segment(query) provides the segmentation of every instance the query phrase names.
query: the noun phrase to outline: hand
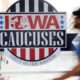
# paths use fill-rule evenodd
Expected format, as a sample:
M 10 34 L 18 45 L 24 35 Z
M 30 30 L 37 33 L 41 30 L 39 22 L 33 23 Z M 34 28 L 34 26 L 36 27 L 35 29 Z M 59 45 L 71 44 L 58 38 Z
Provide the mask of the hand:
M 51 79 L 54 80 L 65 80 L 60 78 L 54 78 L 56 79 Z

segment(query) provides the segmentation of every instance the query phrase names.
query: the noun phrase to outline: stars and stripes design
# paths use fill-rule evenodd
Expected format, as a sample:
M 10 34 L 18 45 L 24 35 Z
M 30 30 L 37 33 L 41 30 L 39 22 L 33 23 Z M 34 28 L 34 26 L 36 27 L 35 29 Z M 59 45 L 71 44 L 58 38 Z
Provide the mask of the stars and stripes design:
M 48 3 L 43 0 L 21 0 L 17 2 L 10 7 L 7 12 L 28 12 L 26 13 L 35 12 L 39 12 L 37 13 L 42 12 L 56 12 L 56 9 Z M 23 60 L 34 61 L 35 61 L 38 60 L 36 61 L 42 60 L 54 53 L 54 51 L 57 49 L 55 48 L 10 48 L 9 51 L 14 55 Z
M 17 2 L 10 7 L 7 12 L 29 12 L 27 13 L 32 12 L 56 12 L 56 10 L 53 6 L 46 2 L 42 0 L 21 0 Z
M 24 60 L 30 61 L 28 60 L 33 61 L 42 60 L 47 57 L 51 55 L 53 52 L 54 54 L 55 49 L 53 48 L 13 48 L 9 49 L 12 54 Z

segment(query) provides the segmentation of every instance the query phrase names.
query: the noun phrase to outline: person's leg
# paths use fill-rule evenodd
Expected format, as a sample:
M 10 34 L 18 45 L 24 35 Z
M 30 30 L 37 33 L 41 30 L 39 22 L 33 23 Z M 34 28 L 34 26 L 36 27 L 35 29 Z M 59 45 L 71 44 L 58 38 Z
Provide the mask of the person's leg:
M 80 80 L 80 72 L 78 73 L 79 79 Z M 80 63 L 80 54 L 79 56 L 79 65 Z
M 80 72 L 80 64 L 79 64 L 74 68 L 73 69 L 73 70 L 68 72 L 59 78 L 53 79 L 54 80 L 64 80 L 70 77 L 75 75 Z

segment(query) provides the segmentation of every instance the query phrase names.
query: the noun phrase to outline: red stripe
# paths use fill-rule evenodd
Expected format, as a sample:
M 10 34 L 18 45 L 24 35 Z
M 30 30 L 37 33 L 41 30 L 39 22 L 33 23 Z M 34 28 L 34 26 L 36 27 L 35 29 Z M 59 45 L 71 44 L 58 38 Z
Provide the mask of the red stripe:
M 26 59 L 26 48 L 22 48 L 20 49 L 21 55 L 22 60 L 23 59 Z
M 44 59 L 44 48 L 40 48 L 39 51 L 39 57 L 40 59 Z
M 17 54 L 17 52 L 16 48 L 11 48 L 12 53 L 15 55 Z
M 5 16 L 5 29 L 9 29 L 9 17 L 7 16 Z
M 49 55 L 51 55 L 53 53 L 54 49 L 55 48 L 49 48 Z
M 35 49 L 34 48 L 30 48 L 30 60 L 35 60 Z

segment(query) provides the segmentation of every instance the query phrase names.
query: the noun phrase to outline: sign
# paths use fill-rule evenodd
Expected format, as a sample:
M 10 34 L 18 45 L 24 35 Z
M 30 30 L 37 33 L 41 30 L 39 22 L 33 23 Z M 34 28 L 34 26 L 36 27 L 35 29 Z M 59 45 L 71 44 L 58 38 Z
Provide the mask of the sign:
M 56 57 L 60 52 L 60 48 L 65 48 L 66 46 L 66 13 L 64 12 L 57 12 L 55 8 L 51 5 L 43 0 L 21 0 L 17 2 L 10 7 L 7 12 L 9 13 L 0 13 L 1 19 L 0 39 L 0 46 L 1 48 L 5 48 L 4 51 L 5 54 L 6 52 L 6 56 L 10 57 L 12 59 L 17 62 L 21 64 L 35 66 L 43 64 L 48 62 Z

